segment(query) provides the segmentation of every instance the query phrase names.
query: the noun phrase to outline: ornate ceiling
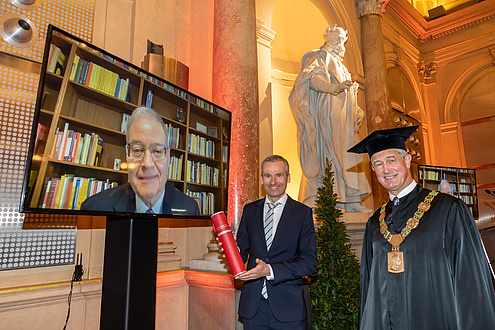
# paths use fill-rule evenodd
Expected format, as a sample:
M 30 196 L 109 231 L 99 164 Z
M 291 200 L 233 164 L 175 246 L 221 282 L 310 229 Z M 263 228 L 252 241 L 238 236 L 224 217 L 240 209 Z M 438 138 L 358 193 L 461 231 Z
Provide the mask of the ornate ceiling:
M 436 15 L 444 10 L 446 14 L 448 14 L 467 7 L 482 1 L 484 0 L 407 0 L 421 15 L 427 19 L 430 19 L 429 11 L 431 10 L 432 18 L 433 20 L 433 15 Z

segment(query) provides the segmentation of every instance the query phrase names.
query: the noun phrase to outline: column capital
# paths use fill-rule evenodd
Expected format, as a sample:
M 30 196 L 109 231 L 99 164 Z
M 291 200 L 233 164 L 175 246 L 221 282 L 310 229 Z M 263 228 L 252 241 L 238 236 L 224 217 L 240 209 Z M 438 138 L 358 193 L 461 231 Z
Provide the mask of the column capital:
M 395 54 L 395 59 L 394 61 L 396 66 L 400 66 L 401 64 L 404 53 L 404 51 L 401 47 L 397 46 L 395 46 L 393 47 L 393 51 Z
M 490 55 L 491 55 L 493 59 L 493 63 L 495 64 L 495 47 L 490 47 L 489 49 Z
M 428 84 L 437 82 L 436 81 L 436 64 L 435 62 L 431 62 L 427 64 L 422 61 L 417 64 L 417 66 L 420 83 Z
M 377 15 L 381 16 L 385 10 L 385 7 L 390 0 L 356 0 L 356 6 L 359 19 L 360 18 L 367 15 Z

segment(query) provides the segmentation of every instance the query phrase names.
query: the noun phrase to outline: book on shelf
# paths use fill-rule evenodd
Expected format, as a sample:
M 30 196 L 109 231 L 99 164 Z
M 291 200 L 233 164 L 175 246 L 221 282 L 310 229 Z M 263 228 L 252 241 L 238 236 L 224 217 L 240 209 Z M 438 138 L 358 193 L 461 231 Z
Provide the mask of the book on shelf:
M 118 74 L 93 62 L 87 61 L 81 58 L 76 54 L 74 62 L 72 66 L 72 70 L 70 75 L 70 79 L 76 82 L 111 96 L 118 98 L 122 100 L 129 101 L 131 88 L 128 78 L 122 80 Z
M 124 100 L 128 102 L 130 102 L 131 88 L 131 83 L 130 85 L 128 78 L 127 81 L 127 88 L 125 92 L 125 96 Z
M 68 209 L 79 210 L 84 200 L 91 196 L 104 190 L 118 186 L 118 182 L 110 182 L 110 180 L 98 180 L 94 178 L 76 177 L 72 174 L 64 174 L 59 178 L 51 178 L 47 179 L 46 189 L 42 193 L 41 198 L 42 202 L 40 207 L 47 208 Z
M 54 178 L 56 179 L 48 179 L 46 191 L 44 193 L 42 205 L 41 207 L 44 208 L 51 208 L 53 197 L 54 199 L 54 193 L 56 197 L 56 193 L 58 190 L 58 188 L 60 180 L 59 178 Z
M 98 86 L 97 85 L 100 78 L 100 73 L 101 67 L 98 65 L 93 63 L 93 68 L 91 74 L 89 78 L 88 87 L 89 87 L 93 89 L 97 89 Z
M 47 193 L 50 189 L 51 181 L 49 178 L 45 178 L 43 186 L 41 195 L 39 195 L 43 197 L 39 199 L 38 203 L 38 207 L 44 207 L 42 206 L 47 204 L 46 203 L 48 194 Z
M 81 154 L 82 148 L 84 141 L 84 137 L 81 132 L 80 134 L 78 131 L 77 135 L 77 139 L 76 144 L 74 148 L 74 152 L 73 152 L 71 161 L 75 163 L 79 163 L 80 156 Z
M 75 139 L 73 135 L 75 135 L 73 130 L 70 129 L 67 133 L 67 140 L 65 144 L 65 148 L 64 155 L 61 159 L 65 162 L 70 162 L 70 155 L 71 151 L 74 147 L 74 143 Z
M 165 125 L 168 130 L 169 147 L 178 148 L 179 148 L 180 130 L 180 128 L 177 128 L 173 126 L 170 124 L 165 124 Z
M 78 58 L 78 62 L 76 68 L 75 66 L 75 71 L 73 81 L 78 82 L 80 82 L 82 70 L 82 68 L 85 64 L 83 63 L 86 62 L 84 59 L 80 58 Z M 71 75 L 72 77 L 72 74 Z
M 54 73 L 52 72 L 54 71 L 50 71 L 50 67 L 53 63 L 54 54 L 59 51 L 60 51 L 60 48 L 53 44 L 50 45 L 48 60 L 47 63 L 47 71 Z
M 192 197 L 198 201 L 200 209 L 202 214 L 211 214 L 215 213 L 215 196 L 213 193 L 209 192 L 202 192 L 192 191 L 188 189 L 186 192 L 188 196 Z
M 102 151 L 103 145 L 103 141 L 102 137 L 98 136 L 95 153 L 93 164 L 93 166 L 100 166 Z
M 47 139 L 48 135 L 48 131 L 49 131 L 47 126 L 41 123 L 38 123 L 34 147 L 34 155 L 39 155 L 41 156 L 43 154 Z
M 118 79 L 117 82 L 116 88 L 115 88 L 113 96 L 117 98 L 118 98 L 120 90 L 120 84 L 121 86 L 122 79 Z
M 54 195 L 55 199 L 55 204 L 54 208 L 59 209 L 63 206 L 63 200 L 65 197 L 68 182 L 72 177 L 73 179 L 73 174 L 65 174 L 61 176 L 59 185 L 56 197 Z
M 224 145 L 223 147 L 222 145 L 222 156 L 223 162 L 228 162 L 228 154 L 229 156 L 228 146 Z
M 77 196 L 75 198 L 75 202 L 73 207 L 76 211 L 80 209 L 83 202 L 87 197 L 88 188 L 89 178 L 81 178 Z
M 68 208 L 72 210 L 74 210 L 80 189 L 80 187 L 82 179 L 81 177 L 76 177 L 74 180 L 71 197 L 70 196 Z
M 177 180 L 181 180 L 182 178 L 182 173 L 183 155 L 179 156 L 181 157 L 172 156 L 170 157 L 168 175 L 168 179 Z
M 79 144 L 77 150 L 78 148 L 77 153 L 75 157 L 74 162 L 78 164 L 85 164 L 87 153 L 87 146 L 89 142 L 90 136 L 88 133 L 85 133 L 83 137 L 81 133 L 81 135 Z
M 215 142 L 208 140 L 204 137 L 202 137 L 192 133 L 189 133 L 188 141 L 189 141 L 188 147 L 188 151 L 199 155 L 211 158 L 215 158 Z
M 95 164 L 95 160 L 96 154 L 98 151 L 98 147 L 99 145 L 103 146 L 103 139 L 96 133 L 92 133 L 91 138 L 90 145 L 88 151 L 88 155 L 87 159 L 86 164 L 87 165 L 93 166 Z
M 88 61 L 83 60 L 83 65 L 82 65 L 80 74 L 79 79 L 77 82 L 84 85 L 86 84 L 86 82 L 88 75 L 88 71 L 90 66 L 90 62 Z
M 87 72 L 87 76 L 84 82 L 85 85 L 88 86 L 90 85 L 91 78 L 94 65 L 94 63 L 93 62 L 89 62 L 89 66 Z
M 72 209 L 72 201 L 74 196 L 75 190 L 75 186 L 77 178 L 73 177 L 74 178 L 69 179 L 67 183 L 67 186 L 65 195 L 63 200 L 63 204 L 62 208 L 65 209 Z
M 66 60 L 67 59 L 65 55 L 60 48 L 52 44 L 51 45 L 49 53 L 49 59 L 48 64 L 47 71 L 60 75 L 62 75 L 64 68 L 65 68 Z
M 145 106 L 147 107 L 151 107 L 152 105 L 153 94 L 151 90 L 148 90 L 147 92 Z
M 72 66 L 71 73 L 69 77 L 70 80 L 75 80 L 75 76 L 76 74 L 77 68 L 80 58 L 76 53 Z
M 58 127 L 55 133 L 56 138 L 51 155 L 51 158 L 55 160 L 60 160 L 73 163 L 94 166 L 99 166 L 103 149 L 103 138 L 96 133 L 84 133 L 84 135 L 69 128 L 69 124 L 65 123 L 63 132 Z
M 56 133 L 57 137 L 56 142 L 54 146 L 52 154 L 52 158 L 56 160 L 62 160 L 65 150 L 65 148 L 67 140 L 67 136 L 69 129 L 69 124 L 65 122 L 64 128 L 61 132 L 57 126 Z
M 195 183 L 207 185 L 218 186 L 219 178 L 219 169 L 210 166 L 204 163 L 192 161 L 188 160 L 186 164 L 187 164 L 186 169 L 186 180 L 190 182 Z

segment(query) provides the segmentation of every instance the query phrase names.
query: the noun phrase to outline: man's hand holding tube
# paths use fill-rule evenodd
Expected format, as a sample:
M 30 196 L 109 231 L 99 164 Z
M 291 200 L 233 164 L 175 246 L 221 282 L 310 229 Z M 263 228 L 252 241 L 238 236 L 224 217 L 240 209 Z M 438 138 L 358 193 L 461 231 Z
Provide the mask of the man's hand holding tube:
M 244 281 L 253 280 L 271 275 L 270 266 L 263 261 L 257 258 L 256 259 L 257 266 L 235 277 L 236 280 L 240 280 Z M 223 253 L 224 251 L 222 244 L 219 240 L 217 244 L 217 245 L 219 249 L 219 253 Z M 234 239 L 236 239 L 236 236 L 234 236 Z

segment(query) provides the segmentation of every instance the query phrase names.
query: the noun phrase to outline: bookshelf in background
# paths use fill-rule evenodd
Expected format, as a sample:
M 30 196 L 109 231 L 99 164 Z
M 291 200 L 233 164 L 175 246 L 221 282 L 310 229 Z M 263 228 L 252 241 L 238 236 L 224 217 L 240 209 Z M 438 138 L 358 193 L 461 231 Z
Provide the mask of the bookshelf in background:
M 167 128 L 169 136 L 170 160 L 168 179 L 176 188 L 200 201 L 202 214 L 209 215 L 225 208 L 226 202 L 228 151 L 230 127 L 230 113 L 194 95 L 91 46 L 68 37 L 54 30 L 52 35 L 50 49 L 43 82 L 40 117 L 40 144 L 37 148 L 38 160 L 35 170 L 40 173 L 30 182 L 31 207 L 76 210 L 85 199 L 95 193 L 127 182 L 127 174 L 125 150 L 127 121 L 133 109 L 140 106 L 149 106 L 160 114 Z
M 418 170 L 419 182 L 422 187 L 434 190 L 440 190 L 439 184 L 443 180 L 447 180 L 451 186 L 454 196 L 463 200 L 467 205 L 476 219 L 479 215 L 477 195 L 476 182 L 476 174 L 475 169 L 443 167 L 423 165 L 419 165 Z

